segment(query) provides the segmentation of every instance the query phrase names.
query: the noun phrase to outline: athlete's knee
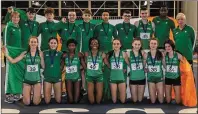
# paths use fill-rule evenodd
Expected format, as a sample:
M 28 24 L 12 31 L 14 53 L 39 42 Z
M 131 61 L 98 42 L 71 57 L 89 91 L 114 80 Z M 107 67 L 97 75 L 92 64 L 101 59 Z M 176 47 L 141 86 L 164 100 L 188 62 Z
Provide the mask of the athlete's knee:
M 27 100 L 23 99 L 23 101 L 24 105 L 25 105 L 29 106 L 30 104 L 30 100 Z
M 90 104 L 94 104 L 95 102 L 92 98 L 92 101 L 90 98 L 89 102 Z
M 176 98 L 175 100 L 177 104 L 180 104 L 181 103 L 181 99 L 180 98 Z
M 57 98 L 59 99 L 56 99 L 56 102 L 60 104 L 61 102 L 61 98 Z
M 41 101 L 41 99 L 33 99 L 33 104 L 35 105 L 39 105 Z
M 118 101 L 116 99 L 112 99 L 112 102 L 115 103 Z
M 45 103 L 48 104 L 50 103 L 50 99 L 45 99 Z
M 125 99 L 121 99 L 120 101 L 123 105 L 125 103 Z

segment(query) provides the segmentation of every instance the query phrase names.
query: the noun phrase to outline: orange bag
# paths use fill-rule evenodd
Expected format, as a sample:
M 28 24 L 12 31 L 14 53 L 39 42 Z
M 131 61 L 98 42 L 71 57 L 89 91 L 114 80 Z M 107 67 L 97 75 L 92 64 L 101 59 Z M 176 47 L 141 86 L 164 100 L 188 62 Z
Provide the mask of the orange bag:
M 195 83 L 194 77 L 191 66 L 188 62 L 185 57 L 183 57 L 180 63 L 181 80 L 181 99 L 184 106 L 186 106 L 193 107 L 197 105 L 197 97 Z M 172 89 L 172 96 L 173 100 L 175 98 L 174 89 Z

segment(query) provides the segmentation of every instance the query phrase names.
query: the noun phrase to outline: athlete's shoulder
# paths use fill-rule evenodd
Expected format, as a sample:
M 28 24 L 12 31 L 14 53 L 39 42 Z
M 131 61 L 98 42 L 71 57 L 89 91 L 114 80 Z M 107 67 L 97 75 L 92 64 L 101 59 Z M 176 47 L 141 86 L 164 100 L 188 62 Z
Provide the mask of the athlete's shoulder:
M 159 16 L 155 16 L 157 17 L 154 17 L 152 21 L 155 21 L 159 19 Z
M 44 50 L 43 53 L 45 54 L 49 52 L 49 48 L 48 50 Z
M 193 30 L 194 32 L 194 28 L 192 26 L 188 25 L 186 25 L 186 28 L 190 30 Z
M 124 23 L 119 23 L 114 26 L 120 26 Z
M 37 21 L 35 21 L 36 25 L 39 25 L 39 22 Z

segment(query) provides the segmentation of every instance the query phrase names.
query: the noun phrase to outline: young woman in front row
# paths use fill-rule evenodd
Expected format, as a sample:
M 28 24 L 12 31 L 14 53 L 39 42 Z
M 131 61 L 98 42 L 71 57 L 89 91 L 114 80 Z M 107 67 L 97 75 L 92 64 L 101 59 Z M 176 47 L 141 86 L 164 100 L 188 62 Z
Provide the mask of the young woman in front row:
M 141 102 L 144 96 L 145 86 L 146 82 L 144 69 L 146 64 L 146 54 L 145 52 L 141 50 L 142 46 L 142 43 L 140 38 L 134 38 L 132 42 L 132 51 L 130 53 L 130 69 L 131 67 L 130 76 L 130 86 L 131 94 L 133 102 Z
M 23 59 L 25 59 L 25 72 L 23 82 L 23 103 L 26 105 L 30 105 L 31 101 L 31 92 L 33 88 L 33 103 L 34 105 L 38 105 L 40 103 L 41 99 L 41 79 L 40 71 L 40 67 L 41 65 L 43 69 L 45 67 L 44 63 L 43 54 L 42 52 L 38 50 L 38 38 L 33 36 L 29 39 L 29 45 L 28 50 L 23 52 L 17 57 L 13 59 L 13 58 L 8 55 L 5 51 L 6 50 L 1 50 L 4 51 L 5 55 L 9 61 L 13 64 L 18 62 L 22 60 Z
M 121 45 L 122 47 L 121 41 L 118 39 L 114 39 L 113 42 L 113 50 L 109 52 L 107 58 L 108 56 L 108 60 L 110 63 L 111 68 L 110 75 L 110 83 L 112 99 L 113 103 L 116 103 L 117 101 L 117 88 L 119 92 L 119 95 L 121 103 L 125 103 L 126 97 L 126 85 L 125 80 L 124 71 L 127 71 L 123 69 L 124 61 L 129 65 L 129 60 L 126 52 L 122 52 L 121 49 Z
M 147 60 L 148 69 L 147 78 L 148 84 L 150 97 L 151 101 L 151 103 L 155 103 L 156 102 L 156 98 L 158 98 L 158 101 L 161 103 L 163 103 L 164 95 L 164 82 L 163 84 L 164 78 L 162 69 L 162 65 L 163 65 L 165 69 L 165 62 L 163 53 L 158 50 L 158 42 L 156 38 L 152 38 L 149 43 L 150 49 L 149 53 L 148 51 Z M 157 97 L 156 95 L 157 92 Z
M 100 51 L 99 50 L 100 45 L 99 40 L 95 38 L 91 38 L 89 41 L 89 49 L 90 51 L 85 53 L 85 60 L 87 64 L 86 77 L 87 84 L 88 90 L 88 98 L 90 103 L 93 104 L 96 100 L 96 103 L 100 104 L 102 98 L 103 92 L 103 70 L 102 72 L 103 63 L 107 65 L 110 69 L 110 66 L 107 60 L 106 55 L 106 54 Z M 96 93 L 96 95 L 93 94 Z
M 175 47 L 175 46 L 172 40 L 167 40 L 167 42 L 166 40 L 164 44 L 165 46 L 165 52 L 166 50 L 165 55 L 166 66 L 165 81 L 165 90 L 166 102 L 169 103 L 171 102 L 171 97 L 172 87 L 174 88 L 175 96 L 175 100 L 178 105 L 181 102 L 180 89 L 181 82 L 180 77 L 180 71 L 179 66 L 181 58 L 182 60 L 182 55 L 174 51 Z
M 49 48 L 50 49 L 43 52 L 44 54 L 45 69 L 44 70 L 44 97 L 46 104 L 49 104 L 51 99 L 51 95 L 52 87 L 53 86 L 54 93 L 55 99 L 57 103 L 61 103 L 61 64 L 62 52 L 58 51 L 57 50 L 58 42 L 57 38 L 53 37 L 51 37 L 48 42 Z
M 79 101 L 81 86 L 81 81 L 80 68 L 81 64 L 83 68 L 86 69 L 86 66 L 84 60 L 83 54 L 79 52 L 76 52 L 77 42 L 75 39 L 69 39 L 66 44 L 69 52 L 65 53 L 64 52 L 62 64 L 66 65 L 65 66 L 66 72 L 66 87 L 68 98 L 68 103 L 78 103 Z

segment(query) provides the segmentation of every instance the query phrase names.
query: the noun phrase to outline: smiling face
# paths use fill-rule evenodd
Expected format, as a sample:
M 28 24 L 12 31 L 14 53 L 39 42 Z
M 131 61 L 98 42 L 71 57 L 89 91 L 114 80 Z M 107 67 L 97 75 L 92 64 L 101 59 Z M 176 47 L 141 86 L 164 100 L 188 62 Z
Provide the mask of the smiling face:
M 77 46 L 73 43 L 70 43 L 68 46 L 69 51 L 71 52 L 75 51 L 76 47 Z
M 69 12 L 68 15 L 69 22 L 73 22 L 71 23 L 75 22 L 76 18 L 76 12 Z
M 91 20 L 92 16 L 90 14 L 86 13 L 85 14 L 84 13 L 82 17 L 85 22 L 89 22 Z
M 185 23 L 185 18 L 181 16 L 181 17 L 177 19 L 177 21 L 179 25 L 179 26 L 183 26 Z
M 97 40 L 92 40 L 90 45 L 91 49 L 98 49 L 99 48 L 99 44 Z
M 38 39 L 35 37 L 31 37 L 29 41 L 29 44 L 30 48 L 37 48 L 38 46 Z
M 123 13 L 122 19 L 123 17 L 124 21 L 125 22 L 130 22 L 131 16 L 131 14 L 129 13 Z
M 132 42 L 132 46 L 134 50 L 139 51 L 141 47 L 141 41 L 140 40 L 136 40 Z
M 167 7 L 161 7 L 160 10 L 160 16 L 165 17 L 167 16 L 168 12 L 168 11 Z
M 151 40 L 149 45 L 151 50 L 156 50 L 158 46 L 158 44 L 157 40 Z
M 148 16 L 148 10 L 141 10 L 141 14 L 140 14 L 142 19 L 145 20 L 147 20 Z
M 104 12 L 103 11 L 102 16 L 103 21 L 108 22 L 109 18 L 109 13 L 108 12 Z
M 166 43 L 165 46 L 165 50 L 166 52 L 170 52 L 174 50 L 173 49 L 170 44 Z
M 50 49 L 55 50 L 57 49 L 58 45 L 58 44 L 57 40 L 54 39 L 50 40 L 49 44 L 48 42 Z
M 12 15 L 11 19 L 14 24 L 18 24 L 20 20 L 20 19 L 19 15 L 15 14 L 13 15 Z
M 27 16 L 29 20 L 33 21 L 35 17 L 36 14 L 34 13 L 27 12 Z
M 113 49 L 116 51 L 120 50 L 121 46 L 122 46 L 120 41 L 118 40 L 114 40 L 113 43 Z
M 48 14 L 45 14 L 46 19 L 47 17 L 47 21 L 52 22 L 54 19 L 54 14 L 52 13 L 47 13 Z

